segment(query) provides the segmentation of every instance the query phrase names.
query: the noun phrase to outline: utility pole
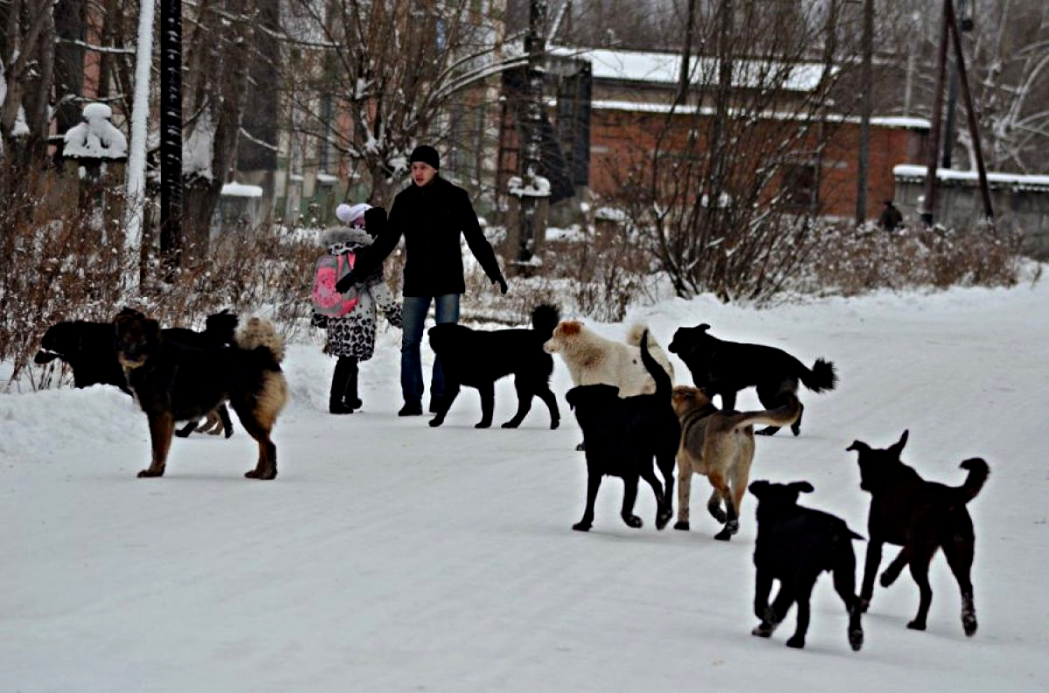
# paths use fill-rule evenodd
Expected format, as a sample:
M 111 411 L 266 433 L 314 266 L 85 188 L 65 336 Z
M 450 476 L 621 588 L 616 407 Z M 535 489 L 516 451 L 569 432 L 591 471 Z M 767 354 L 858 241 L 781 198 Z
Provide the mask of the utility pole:
M 945 80 L 949 23 L 948 18 L 951 14 L 951 0 L 944 0 L 942 13 L 933 109 L 930 135 L 928 141 L 927 164 L 925 186 L 921 216 L 926 226 L 932 226 L 935 208 L 936 192 L 937 166 L 939 162 L 939 147 L 941 140 L 941 128 L 943 105 L 943 89 Z
M 169 282 L 180 265 L 183 247 L 182 216 L 182 99 L 181 90 L 182 44 L 181 0 L 161 0 L 161 35 L 160 146 L 161 195 L 160 216 L 160 251 L 164 275 Z
M 860 137 L 859 156 L 857 170 L 856 225 L 861 226 L 867 221 L 868 194 L 870 131 L 870 121 L 872 113 L 873 65 L 874 0 L 865 0 L 863 23 L 861 80 L 862 80 Z
M 529 28 L 525 40 L 525 50 L 527 54 L 527 96 L 528 100 L 527 117 L 522 129 L 523 142 L 520 148 L 524 153 L 520 158 L 521 188 L 510 193 L 519 197 L 520 201 L 518 245 L 516 259 L 518 263 L 528 263 L 532 259 L 541 221 L 538 212 L 540 198 L 548 195 L 548 186 L 539 185 L 542 148 L 542 124 L 544 104 L 544 87 L 546 48 L 545 32 L 547 17 L 548 0 L 530 0 L 530 15 Z

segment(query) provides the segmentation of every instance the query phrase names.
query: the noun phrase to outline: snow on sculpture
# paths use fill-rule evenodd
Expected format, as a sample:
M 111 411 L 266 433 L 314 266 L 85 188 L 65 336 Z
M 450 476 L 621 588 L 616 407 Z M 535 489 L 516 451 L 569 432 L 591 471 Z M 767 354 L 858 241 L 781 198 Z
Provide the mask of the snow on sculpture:
M 97 103 L 89 103 L 83 110 L 83 122 L 69 129 L 64 136 L 63 156 L 74 158 L 121 159 L 127 158 L 127 140 L 121 131 L 111 123 L 112 111 L 108 105 Z

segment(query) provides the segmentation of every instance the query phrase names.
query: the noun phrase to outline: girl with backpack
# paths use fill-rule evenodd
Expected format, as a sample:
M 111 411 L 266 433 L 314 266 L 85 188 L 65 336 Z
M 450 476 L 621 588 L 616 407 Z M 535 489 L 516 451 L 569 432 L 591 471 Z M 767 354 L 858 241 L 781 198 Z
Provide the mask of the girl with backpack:
M 344 295 L 338 306 L 332 306 L 330 301 L 320 300 L 323 292 L 317 288 L 331 277 L 322 280 L 321 273 L 332 270 L 321 267 L 352 268 L 358 252 L 371 245 L 375 236 L 382 227 L 381 221 L 373 224 L 373 231 L 369 233 L 366 214 L 372 207 L 364 202 L 356 205 L 340 204 L 336 210 L 336 216 L 343 225 L 334 226 L 326 230 L 321 238 L 327 254 L 318 261 L 313 293 L 314 312 L 311 325 L 325 328 L 327 332 L 326 352 L 337 358 L 329 396 L 329 412 L 333 414 L 348 414 L 363 406 L 358 394 L 359 363 L 373 357 L 376 336 L 376 309 L 382 310 L 389 323 L 398 328 L 402 328 L 402 309 L 385 282 L 381 264 L 369 274 L 364 282 L 354 287 L 355 291 Z M 372 215 L 383 212 L 379 208 Z

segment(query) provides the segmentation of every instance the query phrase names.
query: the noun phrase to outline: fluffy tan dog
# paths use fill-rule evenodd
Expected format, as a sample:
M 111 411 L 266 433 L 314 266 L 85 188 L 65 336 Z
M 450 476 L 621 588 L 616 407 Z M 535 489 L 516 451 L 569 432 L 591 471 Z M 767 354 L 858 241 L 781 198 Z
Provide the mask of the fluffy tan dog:
M 691 478 L 693 474 L 705 474 L 714 489 L 707 505 L 709 513 L 724 526 L 714 538 L 728 541 L 739 529 L 739 511 L 747 486 L 754 453 L 754 424 L 786 426 L 794 422 L 800 413 L 800 402 L 791 394 L 787 403 L 773 410 L 736 413 L 725 413 L 716 408 L 701 387 L 676 386 L 672 395 L 672 404 L 681 424 L 682 436 L 677 456 L 678 476 L 678 520 L 674 527 L 681 530 L 689 530 Z M 726 509 L 720 508 L 723 501 Z

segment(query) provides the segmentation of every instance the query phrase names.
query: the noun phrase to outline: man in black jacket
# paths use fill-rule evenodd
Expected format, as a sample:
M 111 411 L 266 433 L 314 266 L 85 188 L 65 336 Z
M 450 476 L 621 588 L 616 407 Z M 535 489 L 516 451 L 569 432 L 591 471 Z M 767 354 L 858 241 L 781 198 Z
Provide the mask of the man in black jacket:
M 368 229 L 378 228 L 380 233 L 370 248 L 357 256 L 354 269 L 337 283 L 336 290 L 345 292 L 380 265 L 404 235 L 406 257 L 403 286 L 403 327 L 401 369 L 401 381 L 404 403 L 399 416 L 422 415 L 423 378 L 421 365 L 420 346 L 429 305 L 434 301 L 436 323 L 458 323 L 460 297 L 465 291 L 465 286 L 460 239 L 465 236 L 467 244 L 487 275 L 506 294 L 507 286 L 491 246 L 484 236 L 466 191 L 441 178 L 439 154 L 432 146 L 422 145 L 415 148 L 410 157 L 412 184 L 396 196 L 388 220 L 382 208 L 372 208 L 366 213 L 365 224 Z M 444 393 L 444 379 L 439 360 L 435 360 L 431 382 L 430 412 L 436 411 L 438 402 Z

